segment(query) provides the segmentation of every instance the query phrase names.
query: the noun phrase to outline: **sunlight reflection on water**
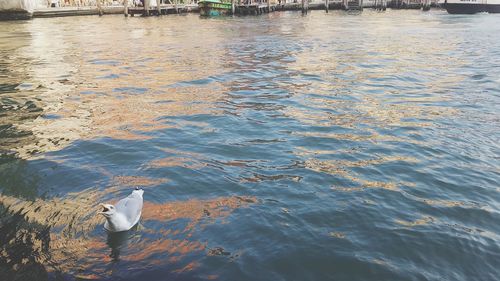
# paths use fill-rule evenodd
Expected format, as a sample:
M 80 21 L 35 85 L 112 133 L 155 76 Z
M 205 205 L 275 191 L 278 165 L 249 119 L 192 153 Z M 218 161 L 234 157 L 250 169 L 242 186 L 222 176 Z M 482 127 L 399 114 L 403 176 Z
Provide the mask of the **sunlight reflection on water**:
M 303 280 L 407 280 L 493 280 L 499 273 L 495 263 L 499 245 L 499 163 L 498 102 L 500 83 L 499 41 L 491 34 L 498 33 L 497 15 L 450 16 L 441 11 L 388 11 L 382 14 L 367 10 L 357 17 L 340 12 L 325 14 L 318 11 L 304 16 L 291 12 L 252 17 L 205 19 L 192 15 L 124 19 L 120 16 L 37 19 L 28 22 L 0 22 L 0 246 L 0 274 L 25 280 L 65 278 L 136 280 L 140 279 Z M 121 237 L 108 237 L 102 227 L 103 219 L 96 215 L 98 204 L 124 197 L 135 186 L 145 187 L 145 203 L 140 226 Z

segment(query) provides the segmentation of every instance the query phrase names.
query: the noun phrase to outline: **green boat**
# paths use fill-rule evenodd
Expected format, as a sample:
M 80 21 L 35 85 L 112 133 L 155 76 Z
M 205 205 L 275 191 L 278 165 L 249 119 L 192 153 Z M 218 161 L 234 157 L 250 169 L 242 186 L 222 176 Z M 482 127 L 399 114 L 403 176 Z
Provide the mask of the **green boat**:
M 229 2 L 222 0 L 202 0 L 198 2 L 198 3 L 200 11 L 200 15 L 203 16 L 211 16 L 230 15 L 232 12 L 231 2 Z

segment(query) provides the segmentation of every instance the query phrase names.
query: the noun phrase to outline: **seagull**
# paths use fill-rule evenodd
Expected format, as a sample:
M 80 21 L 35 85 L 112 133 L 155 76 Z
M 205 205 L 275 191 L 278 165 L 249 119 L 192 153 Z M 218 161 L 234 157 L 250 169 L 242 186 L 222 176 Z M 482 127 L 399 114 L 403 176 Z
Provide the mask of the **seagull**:
M 128 197 L 122 199 L 114 206 L 111 204 L 99 204 L 104 209 L 98 214 L 102 214 L 106 219 L 104 226 L 104 228 L 110 232 L 118 232 L 130 230 L 133 226 L 137 224 L 141 216 L 142 209 L 143 205 L 143 196 L 144 190 L 138 187 L 136 187 Z

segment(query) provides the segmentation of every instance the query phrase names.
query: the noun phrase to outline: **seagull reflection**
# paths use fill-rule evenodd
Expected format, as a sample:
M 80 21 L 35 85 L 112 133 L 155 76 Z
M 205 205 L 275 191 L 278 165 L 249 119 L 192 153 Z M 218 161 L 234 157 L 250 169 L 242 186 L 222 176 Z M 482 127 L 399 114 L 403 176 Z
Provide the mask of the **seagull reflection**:
M 107 244 L 111 249 L 110 257 L 115 261 L 119 261 L 120 254 L 122 250 L 126 249 L 130 241 L 135 235 L 138 229 L 138 224 L 137 224 L 128 231 L 114 232 L 107 232 L 108 236 L 107 237 Z

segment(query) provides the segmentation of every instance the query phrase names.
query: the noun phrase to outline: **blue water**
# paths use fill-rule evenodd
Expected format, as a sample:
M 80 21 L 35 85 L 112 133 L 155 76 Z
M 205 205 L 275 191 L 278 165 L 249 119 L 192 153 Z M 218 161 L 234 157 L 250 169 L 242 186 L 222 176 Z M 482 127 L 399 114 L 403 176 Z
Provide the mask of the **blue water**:
M 193 14 L 146 18 L 125 18 L 121 16 L 59 18 L 0 23 L 0 275 L 2 280 L 438 280 L 497 280 L 500 275 L 500 113 L 500 15 L 454 16 L 442 11 L 389 11 L 381 13 L 366 10 L 361 14 L 313 11 L 306 16 L 291 11 L 260 16 L 208 19 Z M 145 189 L 141 224 L 128 233 L 109 236 L 103 228 L 104 218 L 98 215 L 98 203 L 113 202 L 128 195 L 136 185 Z

